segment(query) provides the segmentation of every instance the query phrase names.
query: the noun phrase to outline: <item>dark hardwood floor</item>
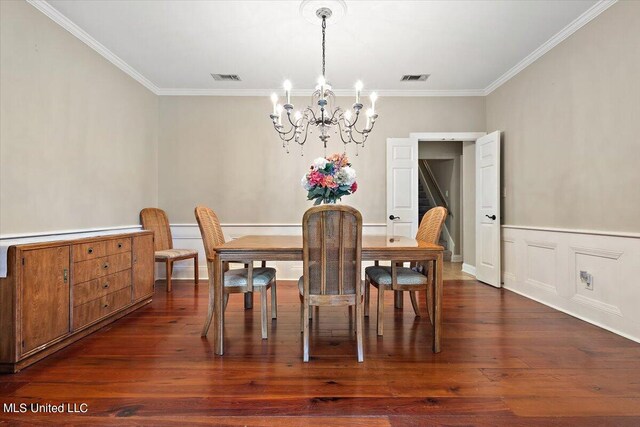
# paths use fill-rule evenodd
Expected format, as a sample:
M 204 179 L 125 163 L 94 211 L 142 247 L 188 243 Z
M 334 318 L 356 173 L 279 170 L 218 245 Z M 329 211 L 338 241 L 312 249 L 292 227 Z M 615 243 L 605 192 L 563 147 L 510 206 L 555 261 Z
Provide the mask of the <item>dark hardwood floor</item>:
M 0 421 L 31 424 L 124 424 L 131 425 L 200 424 L 261 426 L 390 425 L 447 425 L 510 426 L 553 425 L 588 426 L 595 425 L 640 426 L 640 345 L 505 290 L 499 290 L 471 281 L 445 281 L 443 352 L 433 355 L 427 318 L 415 319 L 407 297 L 404 310 L 394 310 L 390 292 L 385 311 L 385 337 L 375 337 L 375 304 L 370 319 L 365 321 L 365 362 L 358 365 L 348 309 L 322 309 L 312 324 L 310 364 L 302 363 L 298 292 L 292 282 L 279 282 L 278 320 L 269 328 L 269 340 L 261 340 L 259 300 L 256 296 L 253 310 L 243 310 L 241 295 L 232 295 L 226 315 L 226 355 L 220 358 L 213 353 L 213 337 L 202 339 L 200 333 L 207 307 L 207 283 L 196 287 L 190 282 L 174 281 L 173 292 L 167 296 L 163 282 L 158 283 L 153 303 L 17 374 L 0 376 L 0 403 L 86 403 L 89 411 L 84 414 L 0 413 Z

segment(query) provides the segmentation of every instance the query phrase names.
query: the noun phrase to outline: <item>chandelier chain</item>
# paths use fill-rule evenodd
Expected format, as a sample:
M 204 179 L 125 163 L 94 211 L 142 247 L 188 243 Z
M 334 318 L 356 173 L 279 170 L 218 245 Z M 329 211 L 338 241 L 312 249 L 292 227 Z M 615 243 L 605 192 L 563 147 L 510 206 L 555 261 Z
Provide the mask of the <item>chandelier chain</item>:
M 326 16 L 323 15 L 322 18 L 322 73 L 323 77 L 326 77 L 325 72 L 325 42 L 326 22 Z

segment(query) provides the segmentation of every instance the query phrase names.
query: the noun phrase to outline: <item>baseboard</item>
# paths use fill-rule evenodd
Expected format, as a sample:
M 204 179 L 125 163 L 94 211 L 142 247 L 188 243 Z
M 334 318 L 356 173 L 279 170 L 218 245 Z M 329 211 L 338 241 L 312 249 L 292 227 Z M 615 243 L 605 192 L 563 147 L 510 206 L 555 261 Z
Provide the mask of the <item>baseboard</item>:
M 466 263 L 463 263 L 462 266 L 462 272 L 469 274 L 475 277 L 476 275 L 476 267 Z
M 453 262 L 458 263 L 463 261 L 463 256 L 458 254 L 451 256 L 451 262 Z
M 637 309 L 637 304 L 640 299 L 640 289 L 637 285 L 637 279 L 640 275 L 640 238 L 630 233 L 625 235 L 616 232 L 608 234 L 602 231 L 533 228 L 529 227 L 503 226 L 502 244 L 503 276 L 504 288 L 640 343 L 640 313 Z M 593 277 L 593 289 L 588 289 L 579 276 L 582 270 Z

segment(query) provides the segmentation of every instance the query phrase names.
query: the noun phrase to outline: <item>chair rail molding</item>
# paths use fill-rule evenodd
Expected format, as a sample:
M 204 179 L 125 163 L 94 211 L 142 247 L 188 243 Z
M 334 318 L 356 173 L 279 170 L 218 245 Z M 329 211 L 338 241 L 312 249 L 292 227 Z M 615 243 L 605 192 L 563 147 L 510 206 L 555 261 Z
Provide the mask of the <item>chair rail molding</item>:
M 640 234 L 634 233 L 535 227 L 502 225 L 503 275 L 504 288 L 593 324 L 634 341 L 640 342 L 640 312 L 637 308 L 640 297 L 640 289 L 637 285 L 637 279 L 640 275 Z M 588 287 L 581 277 L 581 271 L 590 276 L 592 285 Z

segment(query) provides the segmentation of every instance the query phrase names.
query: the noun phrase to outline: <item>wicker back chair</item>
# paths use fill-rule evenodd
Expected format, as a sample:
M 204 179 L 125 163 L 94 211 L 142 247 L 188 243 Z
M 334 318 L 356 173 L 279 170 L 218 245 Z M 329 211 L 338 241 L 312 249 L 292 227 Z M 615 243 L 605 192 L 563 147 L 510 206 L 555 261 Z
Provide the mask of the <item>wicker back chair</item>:
M 301 311 L 303 335 L 303 362 L 309 362 L 309 314 L 310 306 L 355 306 L 356 315 L 357 355 L 359 363 L 363 361 L 363 348 L 362 344 L 363 326 L 361 271 L 362 229 L 362 218 L 360 213 L 351 206 L 330 205 L 310 208 L 304 215 L 302 224 L 303 232 L 303 274 L 298 283 L 301 299 Z
M 383 335 L 384 291 L 389 290 L 400 292 L 409 290 L 412 305 L 416 316 L 420 316 L 416 294 L 416 290 L 426 290 L 426 297 L 430 320 L 433 322 L 433 312 L 429 309 L 433 300 L 433 262 L 417 265 L 413 263 L 411 268 L 400 267 L 394 262 L 391 267 L 379 266 L 376 260 L 376 265 L 365 269 L 365 316 L 369 315 L 370 285 L 377 287 L 378 291 L 377 332 L 379 336 Z M 445 207 L 434 207 L 423 216 L 415 239 L 425 243 L 438 244 L 443 225 L 448 213 Z
M 276 272 L 275 268 L 267 268 L 263 260 L 261 268 L 254 268 L 252 263 L 246 264 L 244 269 L 229 269 L 228 262 L 223 263 L 223 282 L 225 299 L 224 303 L 225 309 L 228 301 L 229 293 L 242 293 L 248 295 L 252 295 L 254 288 L 259 288 L 261 296 L 261 326 L 263 339 L 268 338 L 267 325 L 267 290 L 271 288 L 271 313 L 272 319 L 277 319 Z M 225 243 L 224 235 L 217 216 L 213 210 L 204 206 L 196 206 L 195 214 L 200 230 L 207 259 L 207 264 L 210 287 L 209 292 L 213 292 L 214 270 L 214 260 L 216 256 L 215 248 Z M 249 309 L 248 299 L 245 299 L 245 307 Z M 205 331 L 209 327 L 205 325 Z
M 153 231 L 154 235 L 154 240 L 155 262 L 165 262 L 167 286 L 167 293 L 172 290 L 171 278 L 173 270 L 173 263 L 177 261 L 194 258 L 194 278 L 196 286 L 199 282 L 198 273 L 198 251 L 190 249 L 174 249 L 173 244 L 169 221 L 167 215 L 163 210 L 156 208 L 146 208 L 140 211 L 140 221 L 143 229 Z
M 438 244 L 443 226 L 448 213 L 446 208 L 439 206 L 431 209 L 425 213 L 420 223 L 418 231 L 416 235 L 416 240 L 422 241 L 427 243 Z

